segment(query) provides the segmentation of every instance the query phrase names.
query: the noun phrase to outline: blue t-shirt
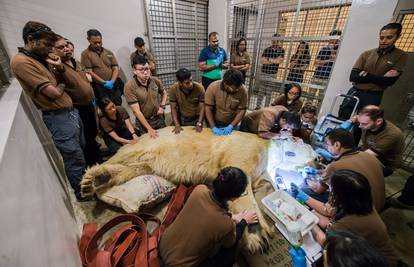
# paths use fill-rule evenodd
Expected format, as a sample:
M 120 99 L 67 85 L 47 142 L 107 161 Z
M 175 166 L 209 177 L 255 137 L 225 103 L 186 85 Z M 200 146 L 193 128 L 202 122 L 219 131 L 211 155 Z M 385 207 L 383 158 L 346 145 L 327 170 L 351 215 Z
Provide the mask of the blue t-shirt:
M 208 46 L 201 50 L 199 57 L 199 62 L 204 62 L 210 59 L 222 59 L 222 62 L 228 60 L 226 52 L 223 48 L 219 47 L 217 51 L 215 51 L 209 46 Z
M 317 67 L 315 70 L 314 77 L 317 78 L 324 79 L 328 79 L 332 70 L 333 65 L 334 61 L 330 61 L 325 64 Z M 323 47 L 319 52 L 317 58 L 317 59 L 322 60 L 328 60 L 330 57 L 332 53 L 336 53 L 338 49 L 332 49 L 328 47 Z

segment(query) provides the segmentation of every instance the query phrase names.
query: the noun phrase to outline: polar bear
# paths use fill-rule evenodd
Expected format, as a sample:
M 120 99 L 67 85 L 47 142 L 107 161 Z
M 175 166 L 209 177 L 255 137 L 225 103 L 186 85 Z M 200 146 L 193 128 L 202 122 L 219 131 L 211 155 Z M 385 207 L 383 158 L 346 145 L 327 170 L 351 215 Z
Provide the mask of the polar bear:
M 179 134 L 174 134 L 171 126 L 158 130 L 159 137 L 153 140 L 147 135 L 143 135 L 136 144 L 123 146 L 114 156 L 104 163 L 89 168 L 84 175 L 81 184 L 82 195 L 86 196 L 96 193 L 98 197 L 112 186 L 121 184 L 137 176 L 147 174 L 156 174 L 174 183 L 196 184 L 207 183 L 213 180 L 221 169 L 227 166 L 237 167 L 243 170 L 251 179 L 244 195 L 229 205 L 232 213 L 237 213 L 247 210 L 255 210 L 259 217 L 259 227 L 253 227 L 244 234 L 241 244 L 252 253 L 262 251 L 275 228 L 268 224 L 264 218 L 253 195 L 254 188 L 263 182 L 263 179 L 268 177 L 267 169 L 269 148 L 271 147 L 271 141 L 262 139 L 253 134 L 235 131 L 231 135 L 217 137 L 213 135 L 209 129 L 204 129 L 200 134 L 191 127 L 183 127 L 183 131 Z

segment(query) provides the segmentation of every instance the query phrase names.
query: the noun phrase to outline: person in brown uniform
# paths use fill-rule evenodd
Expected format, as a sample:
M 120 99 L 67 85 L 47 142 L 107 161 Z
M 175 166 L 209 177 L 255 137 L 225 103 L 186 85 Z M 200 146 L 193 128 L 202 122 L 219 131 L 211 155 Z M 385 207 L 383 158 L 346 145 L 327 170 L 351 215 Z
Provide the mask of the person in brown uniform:
M 246 75 L 246 74 L 250 67 L 250 56 L 248 52 L 247 51 L 247 46 L 246 39 L 242 37 L 238 40 L 235 51 L 232 52 L 230 59 L 230 68 L 240 70 L 243 76 L 243 83 L 245 83 Z
M 147 61 L 152 74 L 152 75 L 156 75 L 155 74 L 156 67 L 154 58 L 151 52 L 145 48 L 145 44 L 144 39 L 140 37 L 136 37 L 134 40 L 134 45 L 136 49 L 136 51 L 132 52 L 130 56 L 131 66 L 133 63 L 133 58 L 137 55 L 139 55 L 145 57 Z
M 284 95 L 282 95 L 278 97 L 273 101 L 271 105 L 273 106 L 278 105 L 282 105 L 286 107 L 290 112 L 294 112 L 299 113 L 303 105 L 303 101 L 300 99 L 302 91 L 302 89 L 300 85 L 296 83 L 292 83 L 290 84 L 286 84 L 285 86 Z
M 264 108 L 252 112 L 248 114 L 243 118 L 240 129 L 241 131 L 253 133 L 258 134 L 261 138 L 268 139 L 280 137 L 282 131 L 290 131 L 292 135 L 298 133 L 296 132 L 300 127 L 300 119 L 298 114 L 289 112 L 286 107 L 278 105 Z
M 42 118 L 51 135 L 55 145 L 61 154 L 63 159 L 66 174 L 78 200 L 81 200 L 80 189 L 80 182 L 85 169 L 85 161 L 82 149 L 83 138 L 82 129 L 82 122 L 76 109 L 73 109 L 72 98 L 65 92 L 65 85 L 61 83 L 59 85 L 55 75 L 51 72 L 49 64 L 59 72 L 64 73 L 67 69 L 58 56 L 54 55 L 48 56 L 52 51 L 58 36 L 45 24 L 33 21 L 28 21 L 23 28 L 23 35 L 24 47 L 18 48 L 18 52 L 10 61 L 11 69 L 25 92 L 31 99 L 35 105 L 42 113 Z
M 80 116 L 83 124 L 83 132 L 85 139 L 84 155 L 87 166 L 91 166 L 98 162 L 99 154 L 99 147 L 96 138 L 98 132 L 97 125 L 93 89 L 87 77 L 87 73 L 81 63 L 77 61 L 73 58 L 73 49 L 70 49 L 67 41 L 63 37 L 59 37 L 55 44 L 54 50 L 54 54 L 58 55 L 65 66 L 66 71 L 62 73 L 56 72 L 57 78 L 66 84 L 66 91 L 72 99 L 74 107 L 78 110 Z
M 385 201 L 385 182 L 380 161 L 374 156 L 366 152 L 358 151 L 355 148 L 354 140 L 351 133 L 343 129 L 335 129 L 327 134 L 326 141 L 328 151 L 336 158 L 333 162 L 329 164 L 323 174 L 321 182 L 317 182 L 307 179 L 306 181 L 307 185 L 303 188 L 303 191 L 314 198 L 327 203 L 329 195 L 328 190 L 331 185 L 331 181 L 330 181 L 332 174 L 335 170 L 344 169 L 351 170 L 360 173 L 366 177 L 370 183 L 373 201 L 375 209 L 379 212 L 383 209 Z
M 86 67 L 87 71 L 91 74 L 93 80 L 92 85 L 97 99 L 110 98 L 113 103 L 117 105 L 122 105 L 122 100 L 121 96 L 123 92 L 124 82 L 118 77 L 119 71 L 118 63 L 113 53 L 102 46 L 102 35 L 98 30 L 94 29 L 87 30 L 87 38 L 90 44 L 88 48 L 83 51 L 81 55 L 81 64 Z
M 353 87 L 346 94 L 355 96 L 359 98 L 357 110 L 359 110 L 367 105 L 373 105 L 380 106 L 384 91 L 396 82 L 401 75 L 407 59 L 407 54 L 403 51 L 395 47 L 395 44 L 401 35 L 402 27 L 401 23 L 390 23 L 382 27 L 379 34 L 379 47 L 365 51 L 359 56 L 352 69 L 349 80 L 353 83 Z M 340 118 L 348 119 L 352 112 L 355 102 L 351 100 L 345 100 L 341 105 L 339 113 Z
M 394 169 L 399 166 L 402 158 L 402 152 L 404 148 L 404 137 L 402 132 L 399 128 L 389 121 L 384 119 L 384 112 L 379 106 L 370 105 L 365 107 L 361 110 L 356 118 L 359 124 L 359 127 L 362 131 L 362 136 L 361 141 L 362 145 L 361 150 L 365 151 L 378 158 L 384 166 L 384 177 L 388 176 L 392 174 Z
M 225 135 L 229 135 L 238 125 L 240 123 L 246 112 L 247 106 L 247 92 L 243 84 L 243 78 L 241 72 L 237 70 L 231 69 L 226 72 L 223 77 L 223 80 L 216 81 L 210 84 L 205 96 L 205 105 L 206 117 L 210 127 L 216 136 Z
M 202 266 L 220 266 L 231 267 L 235 263 L 238 242 L 242 236 L 245 228 L 248 224 L 253 224 L 259 222 L 255 212 L 246 212 L 232 216 L 228 211 L 227 202 L 235 199 L 241 196 L 247 185 L 247 177 L 243 171 L 234 167 L 226 167 L 219 172 L 210 189 L 205 185 L 200 185 L 196 186 L 173 223 L 166 229 L 161 238 L 159 245 L 159 259 L 162 266 L 179 266 L 183 267 Z
M 103 137 L 104 141 L 108 148 L 111 154 L 115 154 L 124 144 L 135 144 L 138 140 L 138 136 L 130 120 L 129 114 L 127 112 L 122 106 L 116 106 L 107 98 L 99 100 L 98 105 L 103 114 L 103 115 L 100 119 L 100 125 L 103 131 Z
M 167 98 L 167 94 L 158 78 L 152 77 L 147 60 L 141 56 L 135 56 L 133 68 L 134 78 L 128 81 L 125 87 L 125 97 L 133 112 L 136 117 L 136 126 L 142 134 L 147 132 L 151 138 L 156 138 L 158 135 L 156 130 L 165 127 L 164 113 L 165 105 Z
M 176 74 L 177 82 L 173 84 L 169 91 L 169 99 L 170 101 L 172 118 L 175 126 L 173 132 L 177 134 L 182 130 L 181 126 L 195 126 L 196 132 L 201 132 L 203 128 L 204 114 L 204 101 L 205 91 L 203 86 L 197 82 L 193 82 L 191 73 L 188 69 L 182 68 L 177 71 Z
M 327 228 L 322 229 L 316 226 L 312 229 L 315 240 L 322 245 L 326 242 L 326 236 L 325 229 L 334 234 L 336 230 L 345 230 L 351 232 L 364 238 L 382 254 L 387 261 L 390 267 L 396 267 L 399 260 L 395 253 L 388 235 L 386 226 L 377 212 L 373 207 L 373 202 L 370 183 L 363 175 L 355 171 L 342 169 L 334 171 L 331 178 L 332 194 L 331 192 L 330 202 L 333 208 L 337 211 Z M 324 212 L 326 206 L 322 203 L 308 196 L 299 190 L 297 194 L 306 204 L 317 212 Z

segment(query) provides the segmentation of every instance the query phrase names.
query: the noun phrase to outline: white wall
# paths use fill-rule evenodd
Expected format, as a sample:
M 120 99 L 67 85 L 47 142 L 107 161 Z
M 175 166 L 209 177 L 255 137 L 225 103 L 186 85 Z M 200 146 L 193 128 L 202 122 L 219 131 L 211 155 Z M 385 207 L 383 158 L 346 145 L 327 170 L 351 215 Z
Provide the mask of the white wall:
M 53 166 L 49 160 L 51 154 L 47 154 L 27 114 L 28 110 L 21 98 L 22 89 L 15 78 L 0 99 L 0 112 L 5 115 L 0 120 L 0 211 L 1 215 L 0 224 L 0 266 L 13 266 L 17 267 L 36 266 L 62 266 L 71 267 L 81 266 L 77 245 L 79 234 L 67 190 L 66 184 L 59 175 L 57 165 Z M 50 136 L 44 144 L 49 147 L 51 143 Z M 36 120 L 41 120 L 38 114 Z
M 346 27 L 343 36 L 340 49 L 331 76 L 323 102 L 321 107 L 320 116 L 325 115 L 330 107 L 336 94 L 346 93 L 352 85 L 349 81 L 349 75 L 356 60 L 360 54 L 364 51 L 378 46 L 378 38 L 380 28 L 391 20 L 394 11 L 397 4 L 397 0 L 354 0 L 352 4 Z
M 219 33 L 219 38 L 220 46 L 226 49 L 226 52 L 230 52 L 227 45 L 228 38 L 227 33 L 227 23 L 228 19 L 227 18 L 228 14 L 227 13 L 227 8 L 228 0 L 209 0 L 208 15 L 208 32 L 215 31 Z
M 136 36 L 144 36 L 146 29 L 143 0 L 132 0 L 114 1 L 110 0 L 92 1 L 76 0 L 68 1 L 56 0 L 58 1 L 42 0 L 31 1 L 27 0 L 0 0 L 0 36 L 10 57 L 12 57 L 17 51 L 16 47 L 23 45 L 21 34 L 23 26 L 27 21 L 32 20 L 43 22 L 49 26 L 56 32 L 71 40 L 75 45 L 75 56 L 80 59 L 80 54 L 88 45 L 86 38 L 86 31 L 91 28 L 96 28 L 103 34 L 103 46 L 114 52 L 125 74 L 129 78 L 132 76 L 129 61 L 129 55 L 134 49 L 133 41 Z

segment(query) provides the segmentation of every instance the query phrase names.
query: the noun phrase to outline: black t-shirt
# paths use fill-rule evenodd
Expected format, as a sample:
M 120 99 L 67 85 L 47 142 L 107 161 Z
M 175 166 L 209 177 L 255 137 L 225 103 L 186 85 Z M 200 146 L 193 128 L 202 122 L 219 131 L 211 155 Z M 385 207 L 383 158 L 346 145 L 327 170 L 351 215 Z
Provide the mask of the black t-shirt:
M 332 70 L 333 65 L 334 61 L 329 61 L 329 62 L 323 65 L 319 66 L 315 69 L 314 77 L 322 79 L 326 79 L 329 77 Z M 332 54 L 337 52 L 337 48 L 333 49 L 332 49 L 328 47 L 323 47 L 319 52 L 317 58 L 319 60 L 328 60 Z
M 269 47 L 265 49 L 262 54 L 262 57 L 274 59 L 281 56 L 282 57 L 284 57 L 284 53 L 285 53 L 284 49 L 282 47 L 278 47 L 275 49 L 271 48 L 273 47 Z M 276 74 L 278 70 L 279 64 L 267 64 L 262 66 L 262 72 L 268 74 Z

